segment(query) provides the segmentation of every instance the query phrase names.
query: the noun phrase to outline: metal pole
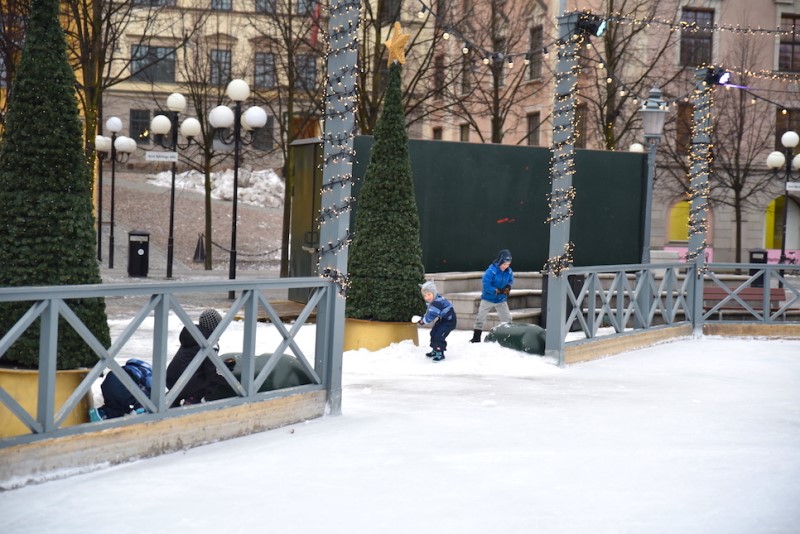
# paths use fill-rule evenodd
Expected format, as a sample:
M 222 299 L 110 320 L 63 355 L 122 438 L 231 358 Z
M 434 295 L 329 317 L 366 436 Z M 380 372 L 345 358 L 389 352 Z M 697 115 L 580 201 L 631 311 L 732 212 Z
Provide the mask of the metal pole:
M 111 143 L 111 152 L 110 154 L 112 166 L 111 197 L 110 220 L 109 252 L 109 268 L 113 270 L 114 264 L 114 238 L 115 216 L 115 178 L 116 156 L 115 140 L 117 136 L 115 132 L 112 132 Z
M 97 261 L 102 262 L 102 222 L 103 217 L 102 213 L 103 187 L 103 162 L 104 158 L 102 154 L 98 152 L 97 157 L 99 161 L 98 180 L 98 198 L 97 221 Z
M 171 280 L 173 271 L 174 243 L 174 221 L 175 199 L 175 183 L 177 162 L 173 160 L 171 168 L 171 182 L 170 203 L 169 226 L 167 253 L 167 265 L 166 278 Z M 178 129 L 178 112 L 173 112 L 171 117 L 172 123 L 172 130 L 171 149 L 177 153 Z
M 788 184 L 790 178 L 793 154 L 792 153 L 793 151 L 791 147 L 785 147 L 786 166 L 786 170 L 784 188 L 784 201 L 782 223 L 781 254 L 780 252 L 779 264 L 783 264 L 786 263 L 785 247 L 787 238 L 787 225 L 789 201 Z
M 558 51 L 556 67 L 556 89 L 554 97 L 552 152 L 550 175 L 551 182 L 549 226 L 549 257 L 547 266 L 547 280 L 545 357 L 556 362 L 561 366 L 565 365 L 564 353 L 567 286 L 567 276 L 560 271 L 567 269 L 571 261 L 570 222 L 574 192 L 572 186 L 572 174 L 574 166 L 574 148 L 575 136 L 574 125 L 576 104 L 575 93 L 580 66 L 577 60 L 577 52 L 584 38 L 575 38 L 579 13 L 559 16 L 559 34 L 562 45 Z
M 240 149 L 241 121 L 241 109 L 242 103 L 237 101 L 235 106 L 234 127 L 234 168 L 233 191 L 232 222 L 231 244 L 229 274 L 229 279 L 233 281 L 236 277 L 236 242 L 237 220 L 238 192 L 239 153 Z M 229 299 L 235 299 L 235 291 L 229 291 Z
M 642 264 L 649 264 L 651 260 L 650 250 L 651 246 L 652 204 L 653 188 L 655 174 L 657 149 L 660 141 L 660 136 L 649 136 L 645 135 L 648 151 L 648 164 L 644 206 L 645 210 L 645 215 L 643 223 L 643 239 Z

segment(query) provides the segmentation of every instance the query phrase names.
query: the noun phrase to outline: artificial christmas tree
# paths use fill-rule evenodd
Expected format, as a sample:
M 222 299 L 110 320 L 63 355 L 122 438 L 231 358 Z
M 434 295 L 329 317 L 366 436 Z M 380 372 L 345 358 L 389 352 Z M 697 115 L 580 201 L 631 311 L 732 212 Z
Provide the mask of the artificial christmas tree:
M 419 220 L 415 198 L 401 95 L 401 75 L 404 58 L 403 49 L 408 38 L 396 23 L 394 36 L 387 43 L 390 65 L 388 86 L 383 110 L 374 132 L 375 138 L 359 199 L 354 236 L 349 253 L 349 287 L 347 296 L 346 315 L 350 318 L 377 321 L 408 322 L 413 315 L 421 314 L 425 308 L 419 286 L 425 279 L 419 235 Z
M 82 131 L 75 94 L 75 76 L 67 60 L 64 35 L 58 19 L 58 0 L 34 0 L 26 28 L 25 43 L 13 86 L 10 92 L 0 155 L 0 274 L 2 286 L 40 286 L 102 283 L 95 259 L 95 233 L 93 227 L 91 175 L 83 150 Z M 57 369 L 71 369 L 93 365 L 98 360 L 95 353 L 62 317 L 59 322 Z M 100 298 L 66 302 L 103 345 L 109 347 L 110 339 L 104 301 Z M 39 358 L 39 323 L 38 319 L 11 347 L 2 358 L 2 363 L 37 368 Z M 4 335 L 31 306 L 30 302 L 0 304 L 0 338 Z

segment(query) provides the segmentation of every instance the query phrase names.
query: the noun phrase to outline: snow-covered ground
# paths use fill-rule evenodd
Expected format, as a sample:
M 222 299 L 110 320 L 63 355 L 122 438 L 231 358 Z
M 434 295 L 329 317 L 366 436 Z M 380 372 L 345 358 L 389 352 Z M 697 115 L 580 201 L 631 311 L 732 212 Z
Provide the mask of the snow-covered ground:
M 265 207 L 279 207 L 283 205 L 285 187 L 282 179 L 272 169 L 253 171 L 240 167 L 238 178 L 238 197 L 240 202 Z M 211 173 L 211 180 L 212 198 L 227 200 L 233 200 L 233 170 L 228 169 L 220 173 Z M 189 171 L 176 174 L 176 189 L 203 193 L 205 189 L 204 175 L 197 171 Z M 155 174 L 148 175 L 148 183 L 167 188 L 171 187 L 171 172 L 166 171 Z
M 406 342 L 378 351 L 352 351 L 344 354 L 343 413 L 271 431 L 0 493 L 0 533 L 248 533 L 252 532 L 409 534 L 414 533 L 682 533 L 714 534 L 797 533 L 800 515 L 800 340 L 728 339 L 708 337 L 682 340 L 563 369 L 490 343 L 469 344 L 470 332 L 454 331 L 446 361 L 433 363 L 423 355 L 427 348 Z M 222 352 L 236 351 L 239 323 L 233 323 L 222 339 Z M 302 330 L 298 343 L 303 351 L 313 351 L 313 326 Z M 260 350 L 268 349 L 274 332 L 259 332 Z M 427 342 L 428 330 L 420 329 L 420 339 Z

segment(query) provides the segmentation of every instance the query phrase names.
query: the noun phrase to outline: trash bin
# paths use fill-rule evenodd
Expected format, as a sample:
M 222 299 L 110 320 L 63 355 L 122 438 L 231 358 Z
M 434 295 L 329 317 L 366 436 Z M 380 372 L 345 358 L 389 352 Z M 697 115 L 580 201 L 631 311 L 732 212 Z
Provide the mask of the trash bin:
M 767 250 L 763 249 L 749 249 L 749 263 L 754 263 L 767 264 Z M 764 287 L 764 276 L 762 274 L 752 281 L 751 287 Z M 753 277 L 758 271 L 758 269 L 751 269 L 748 274 Z
M 147 277 L 149 266 L 149 241 L 150 233 L 143 231 L 129 231 L 129 238 L 128 275 L 131 277 Z

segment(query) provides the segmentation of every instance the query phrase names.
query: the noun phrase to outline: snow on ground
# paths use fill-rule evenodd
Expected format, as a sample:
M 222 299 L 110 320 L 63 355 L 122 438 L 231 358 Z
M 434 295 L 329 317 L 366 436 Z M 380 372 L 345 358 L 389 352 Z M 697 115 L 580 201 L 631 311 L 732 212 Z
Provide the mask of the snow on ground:
M 800 518 L 800 340 L 729 339 L 709 337 L 683 340 L 561 369 L 533 357 L 488 343 L 469 344 L 470 332 L 454 331 L 445 362 L 433 363 L 424 356 L 429 332 L 421 328 L 419 348 L 407 341 L 379 351 L 351 351 L 344 354 L 343 415 L 326 417 L 254 435 L 0 493 L 0 533 L 212 533 L 280 532 L 303 533 L 660 533 L 795 533 Z M 222 339 L 221 352 L 236 351 L 241 323 L 233 323 Z M 302 329 L 298 342 L 303 352 L 313 350 L 313 326 Z M 258 350 L 269 350 L 275 332 L 262 324 Z
M 284 191 L 284 182 L 273 170 L 269 169 L 256 171 L 240 168 L 238 178 L 238 197 L 240 202 L 266 207 L 279 207 L 283 205 Z M 212 198 L 224 200 L 232 200 L 234 171 L 229 169 L 219 173 L 211 173 Z M 176 189 L 204 193 L 205 188 L 204 174 L 193 170 L 176 174 Z M 148 175 L 148 183 L 162 187 L 171 187 L 171 172 L 166 171 L 155 174 Z

